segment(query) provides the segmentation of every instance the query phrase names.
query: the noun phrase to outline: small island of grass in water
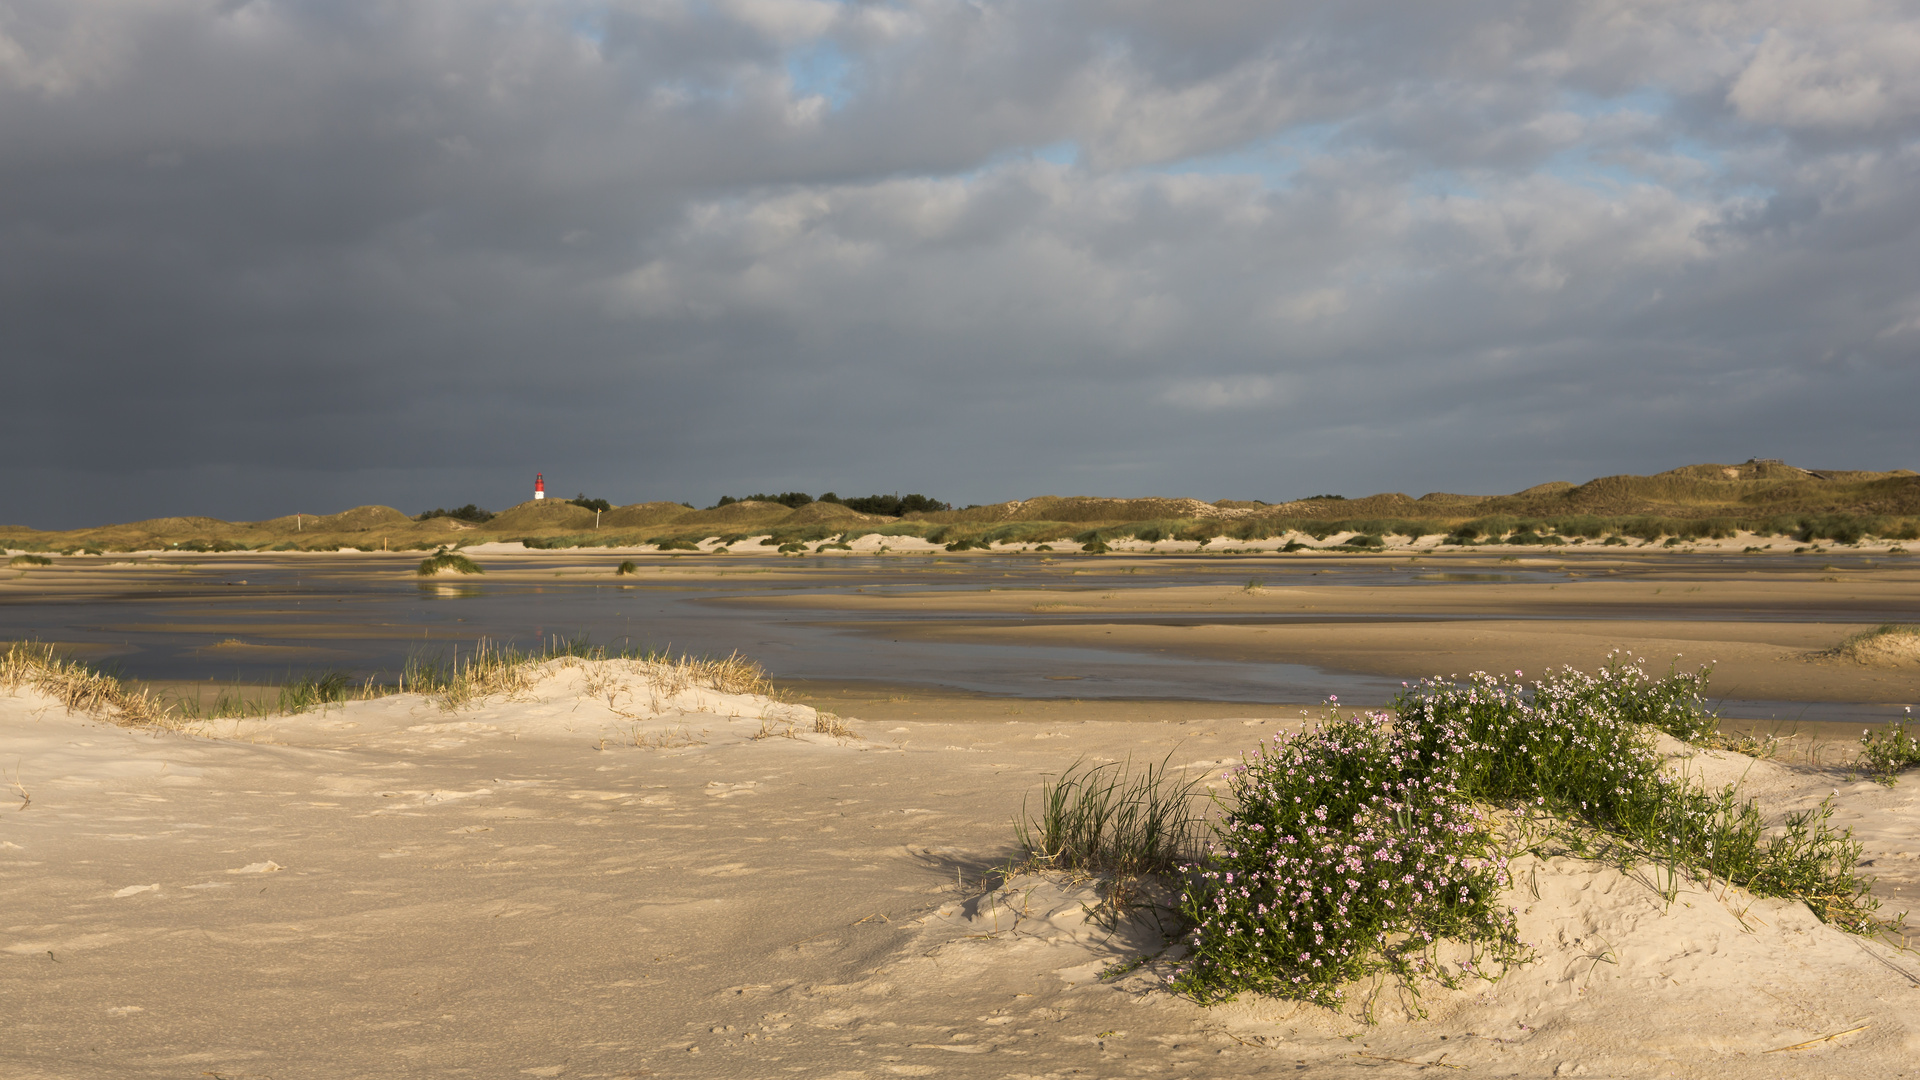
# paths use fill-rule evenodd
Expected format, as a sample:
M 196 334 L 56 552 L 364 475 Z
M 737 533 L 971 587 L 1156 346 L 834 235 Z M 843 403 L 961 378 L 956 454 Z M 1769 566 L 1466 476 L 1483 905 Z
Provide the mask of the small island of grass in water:
M 466 556 L 442 546 L 431 556 L 423 560 L 416 571 L 421 576 L 431 576 L 443 572 L 453 572 L 463 574 L 484 574 L 484 570 Z

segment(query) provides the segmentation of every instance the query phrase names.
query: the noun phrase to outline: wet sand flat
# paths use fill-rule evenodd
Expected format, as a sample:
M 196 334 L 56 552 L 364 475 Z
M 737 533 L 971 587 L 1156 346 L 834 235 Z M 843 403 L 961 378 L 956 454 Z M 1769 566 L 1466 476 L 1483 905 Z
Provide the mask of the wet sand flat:
M 1521 670 L 1532 676 L 1562 664 L 1591 671 L 1616 649 L 1661 668 L 1671 662 L 1688 669 L 1711 663 L 1713 696 L 1776 701 L 1842 701 L 1891 706 L 1920 701 L 1920 667 L 1882 668 L 1807 658 L 1860 628 L 1850 624 L 1643 620 L 1481 620 L 1302 622 L 1262 625 L 1090 623 L 1067 625 L 925 625 L 889 631 L 933 641 L 1009 643 L 1113 649 L 1248 662 L 1284 662 L 1408 679 Z M 1876 721 L 1898 714 L 1879 709 Z

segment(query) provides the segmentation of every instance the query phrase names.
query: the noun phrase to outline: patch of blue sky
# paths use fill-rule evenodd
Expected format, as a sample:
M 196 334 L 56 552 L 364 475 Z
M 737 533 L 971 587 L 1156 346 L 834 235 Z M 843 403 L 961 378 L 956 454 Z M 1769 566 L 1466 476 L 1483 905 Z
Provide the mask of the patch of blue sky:
M 605 44 L 606 30 L 604 21 L 598 18 L 583 15 L 572 21 L 570 28 L 577 37 L 592 44 L 596 49 L 603 48 Z
M 1050 144 L 1033 148 L 1025 152 L 1025 156 L 1060 166 L 1072 166 L 1079 162 L 1081 151 L 1079 144 L 1072 140 L 1064 140 Z
M 856 90 L 854 77 L 856 69 L 854 62 L 838 44 L 830 39 L 820 39 L 786 53 L 785 66 L 795 95 L 801 97 L 819 96 L 825 99 L 830 109 L 839 110 L 852 100 Z
M 1168 175 L 1191 176 L 1246 176 L 1259 178 L 1267 188 L 1276 189 L 1290 186 L 1293 177 L 1306 161 L 1333 153 L 1332 144 L 1342 129 L 1337 124 L 1315 124 L 1297 127 L 1231 147 L 1157 163 L 1140 171 Z
M 1676 137 L 1664 145 L 1639 148 L 1639 153 L 1599 152 L 1588 146 L 1571 147 L 1548 158 L 1539 169 L 1539 173 L 1594 190 L 1616 192 L 1623 188 L 1647 184 L 1687 192 L 1719 186 L 1726 169 L 1719 151 L 1697 140 Z
M 1626 113 L 1639 113 L 1654 116 L 1661 116 L 1673 111 L 1673 96 L 1664 89 L 1649 86 L 1639 88 L 1624 94 L 1604 96 L 1573 90 L 1562 91 L 1561 106 L 1576 115 L 1593 118 Z
M 1429 169 L 1413 174 L 1407 181 L 1407 188 L 1415 196 L 1432 199 L 1458 198 L 1477 199 L 1484 197 L 1484 189 L 1464 172 L 1452 169 Z
M 1036 161 L 1043 161 L 1062 168 L 1071 168 L 1079 164 L 1081 159 L 1081 147 L 1075 140 L 1062 140 L 1038 146 L 1020 146 L 1004 148 L 993 153 L 969 167 L 938 175 L 964 181 L 976 180 L 1012 164 Z
M 604 46 L 607 32 L 607 23 L 610 16 L 606 3 L 585 3 L 572 7 L 572 14 L 568 24 L 574 34 L 598 47 Z

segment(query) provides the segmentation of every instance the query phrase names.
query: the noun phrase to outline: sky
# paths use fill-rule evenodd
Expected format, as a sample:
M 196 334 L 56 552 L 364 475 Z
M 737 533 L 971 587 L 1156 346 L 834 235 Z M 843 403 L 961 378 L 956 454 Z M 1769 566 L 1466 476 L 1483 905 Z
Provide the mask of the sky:
M 653 0 L 571 4 L 512 0 L 0 0 L 0 523 L 65 528 L 177 513 L 247 520 L 380 502 L 411 512 L 472 502 L 498 510 L 528 498 L 538 470 L 556 495 L 709 503 L 758 491 L 921 492 L 961 505 L 1050 494 L 1265 499 L 1388 491 L 1502 493 L 1539 483 L 1770 456 L 1813 468 L 1920 468 L 1920 4 L 1839 0 L 881 0 Z

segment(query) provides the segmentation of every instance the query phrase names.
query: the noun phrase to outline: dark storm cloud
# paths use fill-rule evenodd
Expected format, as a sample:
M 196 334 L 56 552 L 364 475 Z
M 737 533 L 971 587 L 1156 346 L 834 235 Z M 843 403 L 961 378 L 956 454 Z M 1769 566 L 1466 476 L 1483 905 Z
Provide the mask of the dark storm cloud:
M 1920 18 L 1904 3 L 1128 2 L 833 3 L 828 0 L 650 0 L 629 4 L 0 2 L 0 355 L 10 520 L 52 526 L 170 512 L 252 517 L 378 500 L 405 507 L 518 501 L 531 471 L 620 502 L 768 489 L 925 490 L 965 501 L 1077 492 L 1282 498 L 1324 490 L 1507 490 L 1535 482 L 1764 454 L 1825 466 L 1911 467 L 1910 401 L 1920 400 L 1920 89 Z

